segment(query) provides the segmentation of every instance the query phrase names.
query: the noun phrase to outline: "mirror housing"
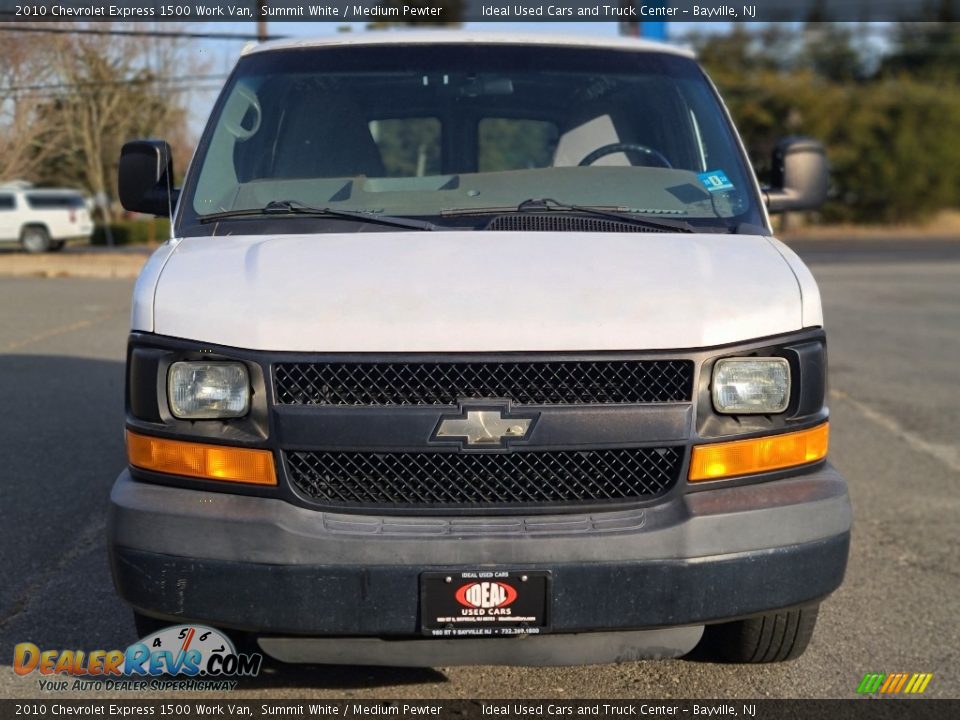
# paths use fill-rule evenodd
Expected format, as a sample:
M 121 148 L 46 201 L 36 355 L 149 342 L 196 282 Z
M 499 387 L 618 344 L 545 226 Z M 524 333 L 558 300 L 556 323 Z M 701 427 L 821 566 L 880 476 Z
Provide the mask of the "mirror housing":
M 177 199 L 178 191 L 173 188 L 173 169 L 171 148 L 167 142 L 160 140 L 137 140 L 125 143 L 121 151 L 118 175 L 118 191 L 121 204 L 128 211 L 168 217 Z
M 827 198 L 829 170 L 824 147 L 821 143 L 810 138 L 794 136 L 782 139 L 775 148 L 772 155 L 771 187 L 764 189 L 768 210 L 772 213 L 800 210 L 811 210 L 819 208 Z

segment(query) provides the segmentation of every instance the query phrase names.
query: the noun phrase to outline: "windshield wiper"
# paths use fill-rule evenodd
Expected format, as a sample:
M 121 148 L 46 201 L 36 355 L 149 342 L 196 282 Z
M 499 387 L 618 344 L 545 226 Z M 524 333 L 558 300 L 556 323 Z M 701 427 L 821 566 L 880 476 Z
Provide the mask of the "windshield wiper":
M 440 229 L 435 224 L 417 219 L 380 215 L 370 212 L 352 211 L 328 208 L 312 207 L 297 201 L 272 201 L 262 208 L 256 209 L 242 209 L 218 212 L 199 216 L 198 220 L 201 224 L 229 219 L 248 217 L 286 217 L 299 216 L 358 220 L 362 222 L 378 224 L 409 229 L 433 231 Z
M 527 199 L 514 207 L 466 208 L 441 211 L 443 216 L 477 215 L 498 213 L 544 211 L 577 212 L 630 223 L 652 230 L 692 233 L 696 231 L 687 221 L 672 221 L 636 214 L 628 208 L 616 206 L 583 206 L 560 202 L 551 198 Z

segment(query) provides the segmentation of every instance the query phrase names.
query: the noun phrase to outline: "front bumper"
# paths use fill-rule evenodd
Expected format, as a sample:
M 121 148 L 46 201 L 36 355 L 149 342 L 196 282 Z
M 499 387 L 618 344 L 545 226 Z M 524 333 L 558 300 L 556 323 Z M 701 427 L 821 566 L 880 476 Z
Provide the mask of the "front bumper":
M 552 574 L 552 631 L 595 641 L 610 631 L 636 640 L 631 649 L 620 647 L 618 658 L 643 656 L 640 645 L 659 655 L 682 654 L 698 640 L 701 625 L 816 601 L 840 586 L 846 566 L 851 515 L 845 482 L 828 463 L 815 471 L 775 481 L 689 493 L 656 506 L 623 511 L 524 517 L 379 517 L 314 511 L 272 499 L 200 491 L 136 482 L 124 471 L 112 490 L 108 540 L 114 578 L 119 594 L 139 612 L 173 621 L 189 620 L 269 635 L 362 638 L 359 652 L 337 655 L 343 660 L 384 662 L 383 642 L 401 639 L 454 663 L 468 645 L 491 648 L 490 662 L 503 652 L 503 639 L 419 640 L 419 576 L 423 571 L 465 569 L 549 570 Z M 557 652 L 546 634 L 530 646 L 529 662 L 540 664 Z M 274 654 L 300 660 L 304 654 L 274 640 Z M 669 641 L 651 628 L 695 628 Z

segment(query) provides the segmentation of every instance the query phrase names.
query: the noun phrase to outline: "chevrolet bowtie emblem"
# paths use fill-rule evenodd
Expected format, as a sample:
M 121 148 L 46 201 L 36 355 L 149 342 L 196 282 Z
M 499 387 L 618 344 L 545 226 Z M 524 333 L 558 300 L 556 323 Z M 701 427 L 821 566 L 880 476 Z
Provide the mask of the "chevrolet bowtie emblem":
M 443 418 L 435 431 L 435 438 L 465 438 L 466 446 L 487 445 L 499 445 L 506 439 L 521 439 L 526 436 L 532 422 L 532 418 L 519 418 L 503 417 L 503 410 L 467 410 L 464 416 Z

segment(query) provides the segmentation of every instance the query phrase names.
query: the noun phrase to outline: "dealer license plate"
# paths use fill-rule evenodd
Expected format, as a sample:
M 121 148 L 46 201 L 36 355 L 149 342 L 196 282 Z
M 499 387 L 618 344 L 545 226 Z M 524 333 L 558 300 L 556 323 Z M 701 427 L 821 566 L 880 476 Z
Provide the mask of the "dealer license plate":
M 424 634 L 432 637 L 485 636 L 537 634 L 549 631 L 549 605 L 550 573 L 546 571 L 497 571 L 480 570 L 457 572 L 426 572 L 421 575 L 421 626 Z

